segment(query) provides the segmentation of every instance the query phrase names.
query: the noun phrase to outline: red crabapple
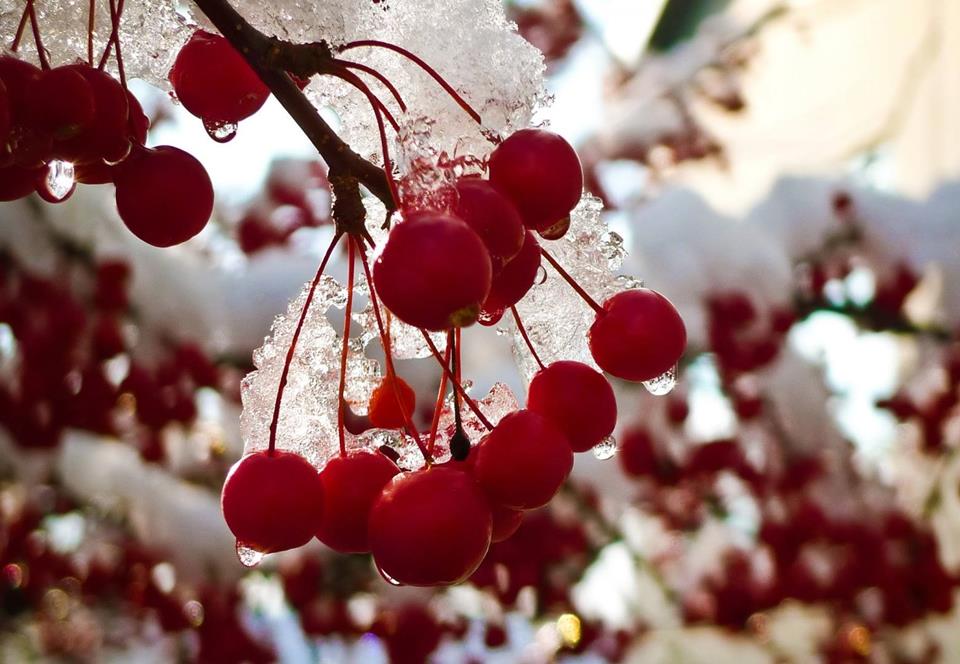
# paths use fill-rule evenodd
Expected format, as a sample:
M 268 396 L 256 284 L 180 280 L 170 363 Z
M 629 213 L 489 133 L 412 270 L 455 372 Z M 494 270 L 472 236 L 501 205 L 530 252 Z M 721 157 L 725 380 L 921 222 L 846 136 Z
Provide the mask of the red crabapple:
M 495 276 L 503 266 L 518 254 L 524 243 L 524 227 L 519 214 L 513 204 L 488 182 L 478 178 L 461 178 L 457 183 L 458 202 L 455 211 L 480 237 L 489 251 Z
M 657 292 L 647 289 L 637 289 L 620 292 L 603 303 L 603 311 L 598 313 L 589 333 L 590 350 L 597 364 L 605 371 L 620 378 L 633 381 L 645 381 L 653 379 L 667 372 L 677 364 L 686 347 L 686 330 L 680 315 L 669 300 Z
M 504 310 L 514 305 L 522 299 L 533 285 L 539 272 L 541 261 L 540 246 L 532 232 L 526 231 L 523 246 L 518 254 L 504 266 L 498 274 L 492 280 L 489 294 L 483 304 L 482 311 L 490 317 L 499 316 Z
M 574 452 L 585 452 L 611 434 L 616 424 L 617 408 L 613 389 L 603 375 L 585 364 L 573 361 L 557 361 L 542 369 L 535 375 L 529 386 L 527 405 L 529 409 L 551 420 L 564 433 Z
M 414 411 L 416 403 L 416 395 L 413 389 L 401 378 L 392 373 L 388 372 L 371 394 L 368 409 L 368 417 L 374 427 L 393 429 L 402 428 L 411 417 Z
M 548 419 L 530 410 L 519 410 L 505 416 L 476 448 L 473 470 L 475 476 L 493 503 L 514 509 L 533 509 L 547 504 L 567 478 L 573 466 L 573 453 L 562 431 Z
M 87 80 L 76 68 L 66 66 L 42 71 L 29 88 L 29 95 L 26 101 L 31 115 L 30 120 L 32 125 L 44 131 L 52 133 L 56 139 L 66 139 L 74 136 L 93 123 L 95 114 L 95 99 L 92 87 Z
M 542 231 L 553 226 L 568 216 L 581 197 L 583 185 L 583 173 L 577 153 L 567 141 L 557 134 L 540 129 L 524 129 L 514 133 L 496 148 L 490 156 L 489 169 L 491 183 L 510 198 L 520 212 L 527 227 L 533 230 Z
M 431 586 L 455 584 L 469 577 L 481 563 L 489 547 L 492 528 L 491 508 L 481 488 L 469 473 L 453 465 L 444 464 L 398 475 L 387 484 L 371 511 L 368 531 L 370 548 L 377 566 L 384 576 L 396 583 L 419 586 Z
M 137 147 L 130 156 L 115 168 L 116 201 L 120 217 L 131 232 L 145 242 L 157 247 L 169 247 L 186 241 L 201 231 L 209 219 L 212 211 L 214 195 L 211 181 L 204 167 L 191 155 L 175 147 L 162 146 L 154 149 Z
M 454 216 L 438 212 L 427 212 L 413 215 L 392 229 L 382 252 L 374 265 L 373 278 L 376 291 L 385 306 L 402 321 L 410 325 L 436 331 L 469 325 L 476 321 L 480 308 L 490 289 L 492 268 L 489 254 L 481 239 L 465 222 Z
M 302 457 L 294 453 L 275 450 L 272 455 L 265 450 L 243 456 L 228 472 L 221 495 L 221 505 L 226 523 L 241 545 L 263 553 L 287 550 L 307 543 L 315 534 L 320 524 L 323 510 L 323 487 L 317 470 Z
M 493 521 L 491 543 L 497 543 L 505 540 L 512 536 L 520 526 L 523 520 L 524 512 L 520 510 L 515 510 L 495 504 L 492 508 Z
M 324 510 L 316 538 L 334 550 L 345 553 L 361 553 L 369 551 L 367 528 L 371 509 L 389 480 L 399 472 L 397 466 L 385 456 L 377 452 L 359 450 L 332 458 L 320 473 L 324 499 Z

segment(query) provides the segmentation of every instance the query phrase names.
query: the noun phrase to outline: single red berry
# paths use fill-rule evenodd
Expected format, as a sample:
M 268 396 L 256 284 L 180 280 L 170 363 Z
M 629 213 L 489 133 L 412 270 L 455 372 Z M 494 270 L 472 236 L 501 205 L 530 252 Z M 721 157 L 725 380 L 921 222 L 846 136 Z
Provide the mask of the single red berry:
M 481 239 L 465 222 L 454 216 L 435 211 L 413 215 L 392 229 L 382 253 L 374 265 L 373 275 L 376 291 L 387 308 L 403 321 L 413 326 L 437 331 L 469 325 L 476 321 L 482 304 L 490 289 L 492 268 L 489 254 Z
M 525 233 L 522 221 L 514 205 L 487 181 L 477 178 L 461 178 L 457 183 L 458 201 L 455 212 L 462 219 L 478 234 L 490 253 L 494 275 L 498 274 L 503 266 L 517 255 L 523 246 Z
M 343 456 L 337 456 L 330 460 L 320 473 L 325 506 L 322 519 L 316 534 L 317 539 L 334 550 L 345 553 L 363 553 L 369 551 L 368 534 L 367 528 L 371 509 L 374 503 L 380 496 L 384 487 L 399 471 L 396 465 L 384 455 L 377 452 L 356 451 Z
M 52 133 L 56 139 L 66 139 L 74 136 L 92 124 L 95 114 L 95 99 L 92 87 L 85 78 L 73 67 L 63 66 L 41 72 L 29 89 L 29 95 L 26 101 L 30 112 L 29 122 L 39 129 Z
M 603 375 L 585 364 L 573 361 L 556 361 L 538 372 L 530 383 L 527 401 L 528 408 L 552 421 L 564 433 L 574 452 L 585 452 L 611 434 L 616 424 L 617 408 L 613 389 Z
M 438 465 L 397 476 L 387 484 L 371 511 L 369 525 L 369 542 L 376 564 L 383 574 L 397 583 L 420 586 L 450 585 L 463 581 L 478 568 L 489 547 L 492 528 L 491 510 L 483 491 L 470 474 L 454 466 Z
M 228 471 L 221 495 L 221 507 L 227 524 L 239 543 L 254 550 L 265 553 L 295 548 L 307 543 L 315 534 L 321 522 L 323 510 L 323 487 L 317 470 L 299 454 L 275 450 L 272 455 L 264 450 L 244 456 Z
M 498 505 L 492 506 L 493 523 L 491 541 L 497 543 L 506 540 L 515 533 L 522 523 L 524 516 L 524 512 L 520 510 L 515 510 Z
M 56 155 L 75 164 L 100 161 L 117 162 L 123 159 L 129 153 L 131 145 L 129 138 L 129 107 L 127 93 L 119 82 L 107 73 L 84 64 L 62 66 L 62 69 L 73 71 L 81 75 L 89 85 L 94 97 L 95 113 L 93 121 L 67 140 L 57 142 L 55 149 Z
M 414 390 L 401 378 L 389 372 L 371 394 L 368 409 L 368 417 L 374 427 L 393 429 L 402 428 L 412 416 L 416 405 L 416 396 Z
M 549 502 L 569 475 L 573 465 L 573 454 L 568 442 L 560 429 L 549 420 L 530 410 L 519 410 L 504 417 L 476 448 L 473 472 L 493 503 L 514 509 L 531 509 L 543 506 Z
M 568 216 L 580 199 L 583 186 L 583 174 L 579 159 L 575 151 L 567 141 L 557 134 L 540 129 L 524 129 L 514 133 L 500 144 L 491 154 L 489 162 L 490 181 L 514 202 L 528 228 L 539 231 L 547 229 Z
M 489 294 L 483 304 L 482 311 L 487 315 L 491 316 L 497 314 L 519 302 L 526 294 L 536 281 L 541 263 L 541 254 L 539 244 L 531 232 L 527 231 L 525 235 L 523 246 L 518 254 L 504 266 L 498 274 L 493 278 Z
M 595 360 L 602 369 L 617 377 L 633 381 L 646 381 L 664 374 L 677 364 L 686 347 L 686 330 L 680 315 L 669 300 L 657 292 L 647 289 L 636 289 L 618 293 L 603 303 L 603 311 L 598 314 L 589 332 L 589 343 L 591 352 Z
M 42 73 L 40 68 L 30 63 L 11 56 L 0 56 L 0 81 L 5 87 L 11 122 L 13 124 L 18 124 L 29 121 L 29 116 L 30 107 L 27 101 L 31 95 L 31 90 Z
M 212 184 L 204 167 L 191 155 L 177 148 L 162 146 L 154 149 L 137 147 L 130 156 L 115 168 L 116 199 L 118 211 L 127 228 L 141 240 L 156 247 L 167 247 L 181 243 L 196 235 L 204 228 L 212 213 L 214 194 Z
M 169 79 L 179 100 L 190 113 L 210 123 L 234 124 L 252 115 L 261 108 L 269 95 L 269 90 L 242 56 L 225 38 L 199 29 L 181 49 L 169 74 Z

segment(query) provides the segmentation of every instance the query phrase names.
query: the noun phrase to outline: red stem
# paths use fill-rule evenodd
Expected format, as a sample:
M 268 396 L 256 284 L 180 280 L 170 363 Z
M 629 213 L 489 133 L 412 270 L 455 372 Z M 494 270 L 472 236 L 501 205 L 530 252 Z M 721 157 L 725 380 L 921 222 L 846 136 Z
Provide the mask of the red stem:
M 92 67 L 93 65 L 93 36 L 95 24 L 95 10 L 96 0 L 89 0 L 88 11 L 88 25 L 87 48 L 87 55 L 88 65 Z
M 115 43 L 119 48 L 119 30 L 120 16 L 122 13 L 124 0 L 120 0 L 120 4 L 119 9 L 115 9 L 112 0 L 110 4 L 111 14 L 111 21 L 112 25 L 110 34 L 107 41 L 104 51 L 98 64 L 98 69 L 103 70 L 110 55 L 112 47 Z M 118 66 L 122 71 L 122 67 L 118 60 Z
M 409 51 L 399 46 L 390 43 L 377 40 L 357 40 L 346 44 L 339 49 L 340 52 L 359 47 L 378 47 L 388 49 L 399 53 L 416 64 L 434 79 L 477 124 L 482 124 L 481 117 L 459 93 L 435 70 L 423 60 Z
M 397 376 L 393 361 L 389 336 L 386 334 L 365 249 L 361 243 L 357 240 L 357 246 L 369 292 L 371 305 L 373 309 L 385 355 L 385 360 L 388 376 Z M 406 430 L 414 439 L 428 466 L 432 462 L 432 457 L 419 435 L 416 428 L 405 409 L 401 408 Z M 391 381 L 394 397 L 399 405 L 403 403 L 396 380 Z
M 34 4 L 31 0 L 29 4 L 29 14 L 31 25 L 36 47 L 38 52 L 39 61 L 42 69 L 46 70 L 50 69 L 50 65 L 46 55 L 46 52 L 43 46 Z
M 402 112 L 406 112 L 407 108 L 397 88 L 382 74 L 373 68 L 363 64 L 335 58 L 334 63 L 338 64 L 346 68 L 361 71 L 376 78 L 379 82 L 387 88 L 396 101 Z
M 441 377 L 436 404 L 431 425 L 430 435 L 428 441 L 428 449 L 432 455 L 442 409 L 447 386 L 447 376 L 446 372 L 441 372 Z M 444 355 L 444 365 L 449 366 L 451 347 L 449 340 Z
M 273 455 L 276 444 L 276 435 L 283 395 L 287 381 L 289 369 L 293 358 L 299 336 L 306 316 L 327 263 L 342 233 L 336 232 L 322 260 L 309 290 L 290 344 L 285 360 L 278 387 L 273 416 L 270 426 L 268 454 Z
M 420 331 L 432 353 L 443 368 L 445 374 L 448 378 L 456 391 L 458 392 L 468 406 L 486 428 L 491 431 L 494 428 L 492 424 L 480 410 L 478 406 L 469 396 L 458 380 L 454 376 L 449 367 L 445 365 L 439 351 L 427 332 L 422 329 Z
M 15 35 L 10 48 L 11 52 L 17 52 L 21 41 L 33 2 L 33 0 L 28 0 L 21 15 Z
M 380 99 L 376 97 L 365 83 L 357 76 L 345 68 L 343 68 L 334 75 L 338 77 L 354 86 L 358 90 L 367 97 L 368 101 L 375 107 L 381 111 L 395 131 L 399 132 L 399 125 L 393 115 Z
M 545 249 L 541 247 L 541 253 L 551 265 L 567 282 L 580 296 L 583 300 L 595 310 L 599 315 L 606 312 L 558 263 Z
M 542 370 L 545 366 L 534 347 L 520 318 L 515 306 L 511 306 L 511 311 L 518 329 L 522 337 L 533 357 Z
M 126 90 L 127 87 L 121 49 L 121 43 L 119 35 L 119 26 L 125 0 L 110 0 L 111 17 L 115 27 L 112 31 L 115 48 L 115 59 L 117 63 L 119 77 L 122 87 Z
M 348 262 L 347 299 L 344 316 L 344 324 L 338 395 L 338 429 L 340 452 L 341 456 L 346 456 L 344 413 L 344 397 L 346 378 L 346 371 L 349 345 L 354 283 L 354 245 L 352 237 L 348 237 Z

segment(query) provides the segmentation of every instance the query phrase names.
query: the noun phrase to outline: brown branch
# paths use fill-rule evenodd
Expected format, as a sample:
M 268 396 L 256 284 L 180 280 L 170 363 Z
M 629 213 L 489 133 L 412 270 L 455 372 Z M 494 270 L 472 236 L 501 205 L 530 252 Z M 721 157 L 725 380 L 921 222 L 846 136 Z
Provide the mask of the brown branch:
M 337 177 L 343 190 L 363 185 L 391 211 L 395 209 L 386 174 L 382 168 L 362 158 L 343 141 L 323 119 L 316 109 L 294 82 L 289 74 L 305 77 L 315 74 L 331 74 L 337 70 L 329 47 L 324 41 L 308 44 L 295 44 L 265 35 L 252 26 L 225 0 L 193 0 L 195 4 L 247 61 L 316 148 L 328 166 L 332 177 Z M 343 228 L 344 232 L 356 231 L 356 219 L 348 221 L 352 228 Z M 342 221 L 335 216 L 334 220 L 339 226 Z

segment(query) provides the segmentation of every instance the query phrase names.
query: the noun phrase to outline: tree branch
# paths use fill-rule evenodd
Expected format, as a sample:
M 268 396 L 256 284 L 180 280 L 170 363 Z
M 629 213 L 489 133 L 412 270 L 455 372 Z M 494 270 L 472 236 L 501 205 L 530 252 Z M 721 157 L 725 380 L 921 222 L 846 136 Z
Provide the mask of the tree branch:
M 329 74 L 335 71 L 332 54 L 327 43 L 295 44 L 265 35 L 252 26 L 225 0 L 193 0 L 195 4 L 247 61 L 316 148 L 345 193 L 351 188 L 362 185 L 383 202 L 389 212 L 396 209 L 384 170 L 361 157 L 333 131 L 287 73 L 305 77 L 315 74 Z M 357 219 L 343 220 L 335 218 L 335 223 L 346 225 L 343 232 L 356 232 Z

